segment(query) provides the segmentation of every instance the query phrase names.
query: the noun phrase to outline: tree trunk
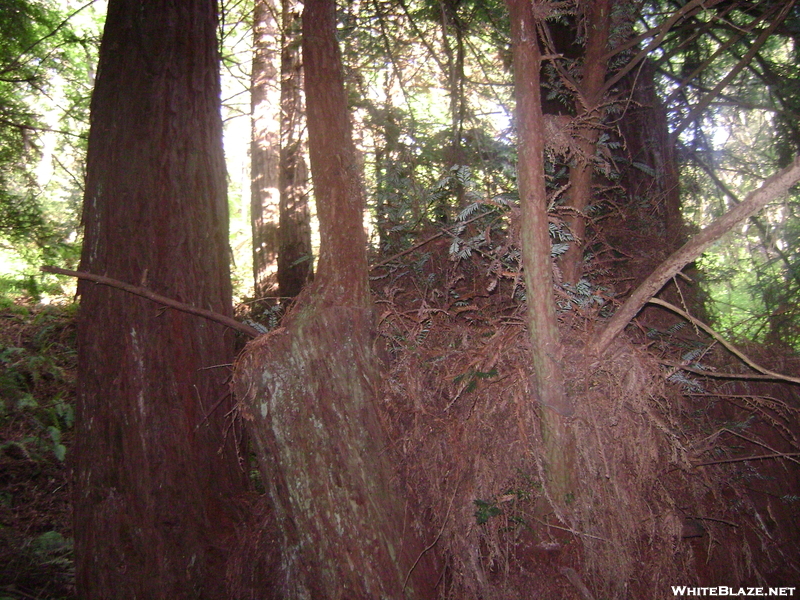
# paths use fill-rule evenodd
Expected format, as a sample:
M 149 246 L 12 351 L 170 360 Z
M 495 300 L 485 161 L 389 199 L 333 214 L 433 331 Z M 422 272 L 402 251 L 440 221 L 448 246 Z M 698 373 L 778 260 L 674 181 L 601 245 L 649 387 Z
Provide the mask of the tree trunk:
M 303 18 L 303 41 L 310 152 L 317 199 L 321 241 L 319 268 L 314 284 L 305 290 L 286 326 L 250 344 L 237 365 L 235 383 L 256 447 L 259 461 L 281 532 L 283 593 L 286 598 L 396 599 L 433 597 L 436 575 L 429 555 L 424 553 L 405 503 L 392 487 L 393 470 L 387 461 L 387 442 L 376 408 L 382 366 L 374 350 L 373 309 L 369 292 L 365 233 L 363 227 L 364 204 L 359 183 L 340 56 L 335 37 L 335 5 L 333 0 L 306 0 Z
M 571 210 L 564 219 L 575 239 L 562 258 L 561 264 L 564 281 L 573 285 L 577 283 L 582 274 L 586 220 L 585 210 L 591 201 L 595 151 L 599 136 L 602 113 L 600 93 L 604 83 L 606 71 L 606 55 L 610 23 L 610 0 L 597 0 L 587 5 L 586 26 L 587 37 L 585 58 L 582 69 L 582 78 L 576 105 L 576 117 L 580 124 L 576 132 L 577 151 L 569 173 L 570 187 L 567 205 Z
M 650 172 L 631 166 L 624 168 L 619 182 L 630 201 L 622 207 L 618 222 L 625 222 L 625 227 L 605 226 L 603 234 L 609 244 L 629 259 L 625 263 L 624 277 L 630 277 L 634 286 L 644 280 L 667 256 L 684 242 L 686 233 L 681 214 L 681 196 L 675 146 L 670 137 L 666 109 L 658 95 L 655 84 L 656 66 L 649 59 L 619 83 L 623 96 L 631 100 L 623 118 L 618 125 L 627 157 L 631 165 L 647 165 Z M 694 294 L 685 286 L 681 293 L 685 296 Z M 649 203 L 641 202 L 641 198 L 653 198 Z
M 447 88 L 450 99 L 451 138 L 450 147 L 446 150 L 444 158 L 447 167 L 460 166 L 465 163 L 465 154 L 463 144 L 463 135 L 464 121 L 466 117 L 467 103 L 464 86 L 465 80 L 464 62 L 465 53 L 463 25 L 458 14 L 460 0 L 440 0 L 439 6 L 442 34 L 442 49 L 447 60 Z M 465 207 L 465 190 L 463 184 L 455 180 L 455 206 L 458 211 Z M 447 199 L 443 199 L 437 208 L 438 218 L 444 222 L 451 221 L 451 209 Z M 449 37 L 453 35 L 455 42 L 455 53 L 451 46 Z
M 308 203 L 308 171 L 305 155 L 305 112 L 302 89 L 303 81 L 302 60 L 300 55 L 301 23 L 296 0 L 282 0 L 281 83 L 281 144 L 279 177 L 280 199 L 280 210 L 278 236 L 278 275 L 279 295 L 285 298 L 298 296 L 304 285 L 313 278 L 313 261 L 311 239 L 310 213 Z
M 527 299 L 527 322 L 532 348 L 536 396 L 542 407 L 541 418 L 547 474 L 551 500 L 561 506 L 573 491 L 574 473 L 574 442 L 566 418 L 573 414 L 574 407 L 565 390 L 564 378 L 560 363 L 562 351 L 555 312 L 544 169 L 544 132 L 539 79 L 541 57 L 534 15 L 529 0 L 507 0 L 510 15 L 516 102 L 516 124 L 519 142 L 518 181 L 521 210 L 521 241 Z
M 233 336 L 226 328 L 198 317 L 168 309 L 118 289 L 80 281 L 81 311 L 78 326 L 78 392 L 74 462 L 74 497 L 76 584 L 80 598 L 224 598 L 225 561 L 231 529 L 230 498 L 244 490 L 246 481 L 238 465 L 235 430 L 226 419 L 232 403 L 225 400 L 227 369 L 233 354 Z M 215 3 L 205 0 L 145 3 L 135 0 L 110 0 L 101 50 L 97 83 L 93 97 L 84 210 L 85 237 L 80 269 L 142 286 L 179 301 L 230 315 L 232 311 L 228 259 L 228 220 L 222 147 Z
M 253 256 L 254 298 L 262 298 L 275 295 L 277 291 L 277 264 L 279 253 L 278 229 L 279 225 L 279 170 L 280 154 L 279 59 L 279 34 L 276 21 L 276 6 L 269 0 L 256 0 L 253 17 L 253 32 L 254 44 L 251 77 L 251 220 Z
M 319 285 L 315 286 L 315 292 L 332 304 L 366 307 L 371 305 L 368 280 L 367 239 L 363 226 L 364 198 L 359 180 L 340 54 L 335 37 L 334 3 L 329 0 L 314 0 L 306 3 L 303 15 L 303 55 L 309 137 L 309 146 L 320 227 Z

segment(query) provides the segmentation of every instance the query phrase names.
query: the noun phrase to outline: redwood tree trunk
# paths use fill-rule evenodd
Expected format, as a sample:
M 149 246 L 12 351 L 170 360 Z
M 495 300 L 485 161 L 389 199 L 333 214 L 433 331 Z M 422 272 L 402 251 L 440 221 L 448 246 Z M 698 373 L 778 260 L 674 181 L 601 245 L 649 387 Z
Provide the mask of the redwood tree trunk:
M 80 598 L 223 598 L 227 541 L 231 531 L 230 498 L 244 489 L 245 480 L 239 468 L 234 431 L 226 421 L 232 403 L 225 400 L 227 369 L 233 355 L 232 336 L 225 328 L 113 288 L 80 281 L 81 309 L 78 327 L 78 392 L 74 462 L 74 498 L 76 581 Z M 228 222 L 222 149 L 215 3 L 210 0 L 161 1 L 110 0 L 93 100 L 84 209 L 85 234 L 81 270 L 145 286 L 161 295 L 231 315 L 231 290 L 228 265 Z
M 310 216 L 308 204 L 308 171 L 305 158 L 304 107 L 302 88 L 302 63 L 300 55 L 300 19 L 295 0 L 281 0 L 280 5 L 270 0 L 257 0 L 254 12 L 254 51 L 251 81 L 252 128 L 251 149 L 251 218 L 253 238 L 253 267 L 256 298 L 278 295 L 283 298 L 296 297 L 313 275 Z M 276 22 L 279 17 L 281 22 L 280 33 Z
M 306 106 L 309 135 L 309 147 L 320 228 L 320 252 L 318 270 L 319 281 L 315 291 L 333 304 L 367 307 L 371 304 L 368 280 L 367 239 L 363 225 L 364 199 L 359 179 L 340 54 L 336 38 L 335 3 L 331 0 L 312 0 L 305 3 L 303 15 L 303 59 L 305 71 Z
M 575 238 L 575 243 L 571 244 L 562 258 L 562 269 L 564 282 L 574 285 L 581 278 L 586 228 L 585 210 L 591 201 L 595 153 L 602 119 L 601 94 L 607 69 L 606 53 L 610 26 L 611 0 L 595 0 L 586 4 L 586 25 L 587 39 L 579 95 L 576 101 L 576 115 L 581 124 L 576 133 L 577 152 L 569 173 L 570 187 L 567 206 L 573 209 L 566 214 L 565 220 Z
M 257 0 L 254 7 L 253 20 L 253 33 L 254 43 L 251 79 L 251 221 L 253 256 L 254 296 L 258 298 L 275 295 L 278 283 L 277 279 L 279 207 L 280 108 L 279 103 L 279 35 L 275 16 L 276 8 L 271 0 Z
M 387 460 L 387 443 L 376 408 L 382 364 L 373 349 L 375 337 L 369 288 L 362 198 L 351 132 L 340 56 L 335 37 L 335 5 L 333 0 L 306 0 L 303 16 L 303 45 L 311 163 L 315 184 L 321 239 L 319 267 L 314 284 L 306 289 L 284 327 L 250 344 L 237 365 L 236 388 L 255 443 L 262 474 L 275 509 L 276 520 L 281 531 L 283 597 L 352 600 L 432 598 L 437 575 L 414 527 L 414 514 L 394 488 L 393 471 Z
M 281 83 L 280 97 L 281 113 L 281 143 L 279 176 L 280 202 L 278 240 L 278 278 L 279 292 L 282 297 L 296 297 L 313 275 L 310 214 L 308 203 L 308 172 L 305 147 L 305 108 L 302 90 L 303 80 L 302 60 L 300 51 L 301 23 L 296 0 L 282 0 Z
M 574 489 L 574 445 L 571 431 L 566 420 L 575 411 L 572 402 L 566 392 L 561 362 L 562 351 L 556 319 L 547 213 L 544 162 L 544 131 L 539 78 L 541 57 L 535 20 L 530 0 L 507 0 L 511 26 L 516 106 L 516 123 L 519 141 L 518 160 L 518 181 L 521 211 L 521 241 L 527 299 L 527 325 L 531 343 L 536 395 L 542 407 L 541 419 L 550 497 L 554 504 L 562 506 Z

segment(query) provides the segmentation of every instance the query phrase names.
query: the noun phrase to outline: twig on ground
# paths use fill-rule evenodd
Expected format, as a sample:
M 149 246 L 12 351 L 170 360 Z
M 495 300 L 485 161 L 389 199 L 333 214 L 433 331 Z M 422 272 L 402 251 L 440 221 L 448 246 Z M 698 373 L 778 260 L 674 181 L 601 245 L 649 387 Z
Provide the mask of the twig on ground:
M 793 377 L 777 373 L 764 368 L 754 362 L 731 344 L 721 335 L 707 325 L 676 306 L 657 298 L 652 298 L 647 302 L 666 308 L 682 317 L 703 330 L 748 366 L 759 373 L 770 378 L 796 384 L 800 384 L 800 378 Z M 711 373 L 702 372 L 711 376 Z

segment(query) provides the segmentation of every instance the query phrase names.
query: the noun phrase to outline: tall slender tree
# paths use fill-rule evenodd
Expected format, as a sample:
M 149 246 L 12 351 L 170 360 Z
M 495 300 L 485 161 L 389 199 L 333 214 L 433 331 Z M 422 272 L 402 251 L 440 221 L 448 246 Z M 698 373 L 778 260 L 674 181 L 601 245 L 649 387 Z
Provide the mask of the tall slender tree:
M 335 1 L 331 0 L 306 0 L 303 16 L 303 49 L 311 163 L 317 198 L 321 243 L 319 266 L 313 286 L 307 287 L 285 326 L 247 348 L 237 367 L 236 387 L 243 401 L 266 485 L 275 509 L 281 534 L 283 587 L 286 597 L 369 599 L 377 598 L 432 597 L 437 575 L 413 527 L 404 527 L 410 518 L 405 503 L 392 487 L 393 472 L 384 455 L 387 442 L 375 406 L 382 365 L 374 348 L 373 309 L 369 288 L 365 232 L 363 228 L 364 205 L 351 131 L 341 59 L 336 39 Z
M 280 124 L 279 207 L 278 252 L 277 273 L 280 297 L 296 297 L 313 275 L 313 262 L 309 203 L 308 170 L 306 155 L 305 106 L 303 92 L 303 73 L 301 51 L 301 20 L 297 0 L 281 0 L 281 19 L 282 23 L 281 40 Z
M 80 282 L 81 309 L 78 327 L 78 392 L 74 462 L 74 508 L 77 587 L 81 598 L 223 598 L 226 551 L 231 523 L 231 498 L 244 489 L 245 481 L 237 461 L 234 431 L 225 424 L 230 405 L 225 381 L 233 350 L 232 333 L 207 321 L 164 308 L 116 289 Z M 85 237 L 81 270 L 140 285 L 169 297 L 226 314 L 231 314 L 225 169 L 221 141 L 219 58 L 216 38 L 217 10 L 214 0 L 158 1 L 110 0 L 92 106 L 84 212 Z
M 541 58 L 535 15 L 529 0 L 507 0 L 510 20 L 514 67 L 515 92 L 517 105 L 516 118 L 519 140 L 518 178 L 521 214 L 521 242 L 527 294 L 527 324 L 531 343 L 536 395 L 542 407 L 541 419 L 552 503 L 562 506 L 574 486 L 574 448 L 571 429 L 566 421 L 574 412 L 574 406 L 566 391 L 561 362 L 562 347 L 560 341 L 555 310 L 548 225 L 544 162 L 545 134 L 539 78 Z
M 276 294 L 283 298 L 296 297 L 313 274 L 310 217 L 308 202 L 308 170 L 306 160 L 305 109 L 302 88 L 303 82 L 300 52 L 300 17 L 296 0 L 258 0 L 255 5 L 254 20 L 254 49 L 251 78 L 252 110 L 251 165 L 251 218 L 253 237 L 253 265 L 255 292 L 257 298 Z
M 604 111 L 600 94 L 604 83 L 607 67 L 607 49 L 611 19 L 611 0 L 600 0 L 584 4 L 585 14 L 586 47 L 581 73 L 580 86 L 577 91 L 575 103 L 576 120 L 580 125 L 575 133 L 576 150 L 569 175 L 570 191 L 567 205 L 571 210 L 565 217 L 576 243 L 569 246 L 562 260 L 564 282 L 574 285 L 580 280 L 584 249 L 584 240 L 586 229 L 586 218 L 585 211 L 591 201 L 595 153 Z
M 278 8 L 273 0 L 257 0 L 254 7 L 253 20 L 253 56 L 251 74 L 251 143 L 250 148 L 251 170 L 251 220 L 253 256 L 254 296 L 260 298 L 274 294 L 277 290 L 277 280 L 279 209 L 280 113 L 279 105 L 281 37 L 278 27 Z

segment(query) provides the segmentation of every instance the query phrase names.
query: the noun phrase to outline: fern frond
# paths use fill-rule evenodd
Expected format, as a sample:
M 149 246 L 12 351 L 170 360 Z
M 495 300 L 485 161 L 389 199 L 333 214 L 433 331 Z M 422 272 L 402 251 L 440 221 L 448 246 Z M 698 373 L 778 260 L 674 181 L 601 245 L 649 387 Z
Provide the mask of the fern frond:
M 467 206 L 460 212 L 456 218 L 459 221 L 465 221 L 472 217 L 476 213 L 483 207 L 479 204 L 477 202 L 473 202 Z
M 633 161 L 630 165 L 637 169 L 652 177 L 656 177 L 656 173 L 654 169 L 650 166 L 646 164 L 637 161 Z

